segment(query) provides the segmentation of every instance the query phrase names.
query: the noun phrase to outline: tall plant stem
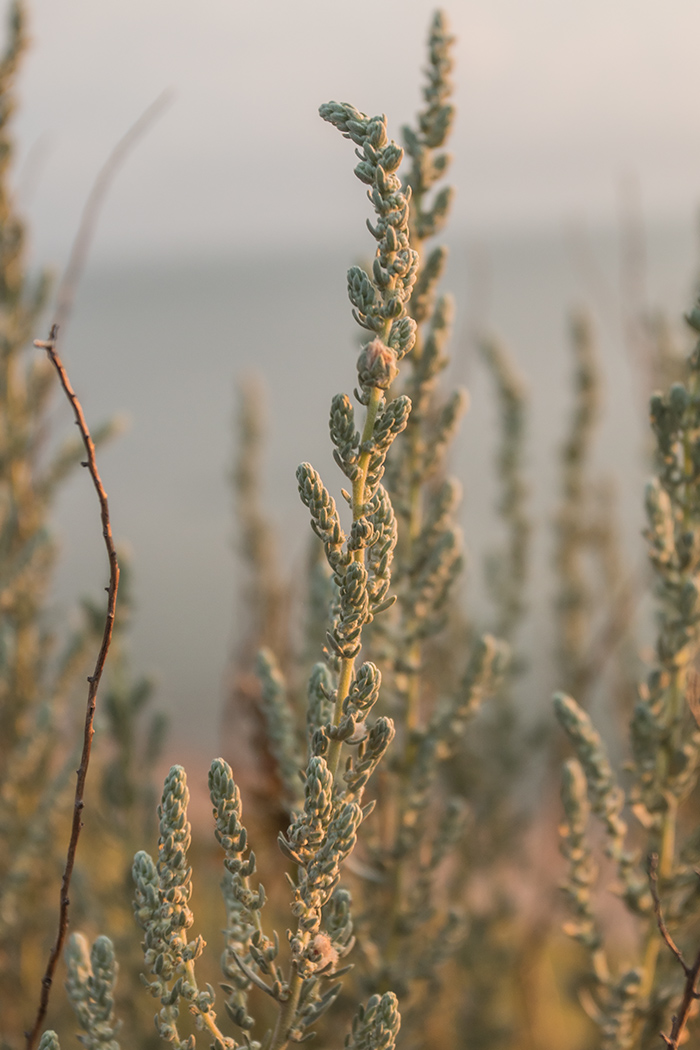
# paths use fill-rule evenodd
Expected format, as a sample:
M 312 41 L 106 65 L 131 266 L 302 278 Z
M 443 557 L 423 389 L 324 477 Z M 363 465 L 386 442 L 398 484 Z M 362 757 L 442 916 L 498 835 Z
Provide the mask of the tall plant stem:
M 378 387 L 372 387 L 370 397 L 367 406 L 366 418 L 361 437 L 361 446 L 365 446 L 359 457 L 356 476 L 353 481 L 352 501 L 353 521 L 357 521 L 365 513 L 365 496 L 367 476 L 371 453 L 367 447 L 372 437 L 379 409 L 383 400 L 383 391 Z M 353 560 L 361 560 L 363 556 L 363 550 L 353 551 Z
M 383 391 L 378 387 L 372 387 L 361 437 L 363 449 L 358 460 L 357 469 L 352 488 L 352 502 L 353 522 L 364 516 L 367 475 L 371 454 L 367 447 L 372 437 L 378 413 L 383 400 Z M 340 722 L 344 703 L 350 688 L 354 671 L 355 658 L 342 658 L 333 717 L 333 725 L 337 726 Z M 334 777 L 337 773 L 343 741 L 333 740 L 330 745 L 327 760 L 329 770 Z M 365 553 L 361 550 L 355 550 L 353 554 L 353 560 L 358 561 L 363 559 Z
M 669 796 L 661 827 L 658 860 L 658 877 L 665 880 L 672 876 L 674 860 L 678 803 L 674 796 Z M 646 935 L 643 962 L 643 975 L 640 990 L 640 998 L 643 1003 L 651 994 L 654 984 L 661 943 L 658 933 L 656 917 L 652 916 L 649 920 L 649 927 Z M 676 674 L 671 694 L 674 699 L 678 695 L 683 695 L 683 689 L 680 680 L 685 678 L 684 670 L 680 669 Z M 660 752 L 659 759 L 664 760 L 665 774 L 669 763 L 669 757 L 666 747 Z
M 656 775 L 659 783 L 665 783 L 672 762 L 673 752 L 679 741 L 686 700 L 688 663 L 674 667 L 668 690 L 665 717 L 669 738 L 659 750 L 656 766 Z M 665 810 L 662 819 L 654 877 L 663 880 L 669 879 L 673 876 L 676 845 L 677 815 L 679 799 L 667 792 Z M 656 916 L 651 916 L 645 940 L 642 982 L 640 988 L 640 1001 L 645 1002 L 651 994 L 654 984 L 660 951 L 661 941 L 658 935 Z M 682 523 L 686 530 L 692 528 L 692 513 L 690 488 L 694 474 L 691 437 L 687 432 L 683 438 L 683 473 L 686 480 L 682 498 Z M 698 380 L 694 375 L 689 385 L 691 396 L 697 396 Z
M 682 723 L 687 685 L 687 664 L 674 668 L 672 680 L 668 688 L 665 722 L 671 738 L 660 748 L 657 759 L 656 775 L 659 783 L 665 783 Z M 658 878 L 665 880 L 672 877 L 674 865 L 678 799 L 668 793 L 660 831 L 658 850 Z M 661 941 L 658 936 L 656 920 L 653 916 L 649 921 L 649 928 L 646 934 L 642 983 L 640 989 L 640 996 L 643 1002 L 651 993 L 655 979 Z M 692 453 L 692 443 L 690 435 L 686 433 L 683 439 L 683 471 L 686 479 L 692 479 L 694 472 Z M 682 509 L 683 525 L 686 530 L 692 526 L 691 498 L 688 490 L 691 482 L 686 480 Z M 691 395 L 696 396 L 698 384 L 694 376 L 690 386 Z
M 56 349 L 58 329 L 53 325 L 48 341 L 36 341 L 35 346 L 45 349 L 58 374 L 60 382 L 71 405 L 86 450 L 87 458 L 82 465 L 88 468 L 99 500 L 103 535 L 110 567 L 107 608 L 102 641 L 93 673 L 88 678 L 89 684 L 81 760 L 77 775 L 71 832 L 61 886 L 58 929 L 43 978 L 40 1002 L 33 1027 L 26 1035 L 26 1050 L 33 1050 L 46 1015 L 55 969 L 63 947 L 68 926 L 69 892 L 81 828 L 84 805 L 84 794 L 93 737 L 97 694 L 112 636 L 120 572 L 112 534 L 107 496 L 97 468 L 94 445 L 79 401 Z
M 421 640 L 415 639 L 410 646 L 406 663 L 408 670 L 408 679 L 406 695 L 406 727 L 408 731 L 406 741 L 407 761 L 411 760 L 412 743 L 411 736 L 419 728 L 421 720 L 420 703 L 420 668 L 422 653 Z M 406 554 L 407 561 L 410 565 L 413 558 L 415 543 L 420 533 L 423 517 L 423 509 L 421 495 L 421 482 L 413 479 L 409 499 L 410 514 L 407 531 Z M 414 429 L 409 436 L 409 462 L 412 467 L 417 458 L 416 445 L 417 436 Z

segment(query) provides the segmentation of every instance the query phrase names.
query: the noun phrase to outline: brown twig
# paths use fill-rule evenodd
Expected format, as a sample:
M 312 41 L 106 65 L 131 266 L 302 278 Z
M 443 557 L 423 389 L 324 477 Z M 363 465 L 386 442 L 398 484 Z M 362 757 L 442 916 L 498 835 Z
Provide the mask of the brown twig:
M 73 308 L 75 297 L 102 205 L 111 184 L 119 168 L 133 147 L 171 103 L 172 93 L 166 90 L 148 107 L 117 143 L 97 175 L 84 206 L 79 226 L 71 248 L 70 255 L 56 294 L 55 324 L 65 338 L 65 329 Z
M 88 468 L 100 503 L 103 536 L 109 559 L 110 573 L 106 619 L 101 645 L 93 673 L 87 678 L 89 683 L 82 752 L 75 790 L 72 825 L 60 893 L 59 922 L 55 943 L 51 950 L 43 979 L 40 1002 L 33 1028 L 26 1035 L 26 1050 L 33 1049 L 46 1015 L 51 988 L 56 967 L 66 936 L 68 924 L 69 890 L 75 861 L 84 805 L 84 793 L 93 737 L 97 693 L 112 636 L 119 579 L 119 567 L 111 529 L 107 496 L 96 465 L 95 448 L 79 401 L 71 385 L 64 366 L 56 350 L 58 327 L 53 324 L 48 341 L 35 341 L 34 345 L 46 351 L 59 376 L 60 382 L 72 406 L 75 417 L 87 454 L 87 460 L 81 464 Z
M 658 854 L 651 853 L 648 860 L 648 872 L 650 888 L 658 927 L 663 940 L 683 969 L 686 979 L 682 998 L 678 1014 L 673 1016 L 670 1036 L 659 1033 L 669 1050 L 677 1050 L 693 1004 L 700 996 L 696 989 L 696 984 L 700 971 L 700 950 L 692 966 L 688 966 L 680 950 L 672 939 L 664 920 L 658 890 Z

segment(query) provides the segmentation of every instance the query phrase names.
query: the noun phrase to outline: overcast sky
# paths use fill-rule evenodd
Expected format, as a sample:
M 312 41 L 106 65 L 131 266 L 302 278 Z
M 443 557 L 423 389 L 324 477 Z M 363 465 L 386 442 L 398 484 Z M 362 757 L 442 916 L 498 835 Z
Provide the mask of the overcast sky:
M 114 144 L 158 95 L 171 88 L 174 102 L 120 171 L 101 216 L 91 259 L 177 260 L 172 281 L 164 267 L 132 266 L 119 273 L 89 269 L 70 338 L 71 375 L 92 420 L 125 410 L 132 429 L 101 456 L 118 537 L 131 541 L 138 614 L 136 666 L 161 677 L 159 699 L 176 708 L 173 736 L 214 732 L 233 603 L 230 494 L 224 479 L 231 466 L 227 434 L 233 375 L 258 366 L 269 382 L 271 486 L 276 513 L 309 529 L 295 492 L 294 468 L 326 440 L 326 401 L 343 381 L 327 349 L 352 328 L 345 296 L 344 268 L 370 247 L 363 186 L 353 177 L 352 145 L 318 117 L 318 105 L 331 99 L 348 101 L 370 114 L 386 112 L 394 136 L 418 109 L 426 34 L 434 5 L 415 0 L 30 0 L 32 46 L 21 74 L 16 125 L 18 178 L 38 263 L 61 263 L 67 255 L 89 187 Z M 455 77 L 458 118 L 453 137 L 456 226 L 487 243 L 491 234 L 614 220 L 622 178 L 637 178 L 646 219 L 673 217 L 693 224 L 700 195 L 700 2 L 693 0 L 465 0 L 449 0 L 445 5 L 457 36 Z M 533 418 L 554 429 L 550 390 L 564 391 L 564 312 L 573 295 L 566 253 L 558 248 L 533 260 L 528 249 L 517 256 L 495 255 L 492 317 L 536 380 Z M 65 537 L 60 572 L 67 595 L 92 587 L 105 567 L 92 490 L 82 475 L 64 493 L 58 534 Z M 457 283 L 477 303 L 464 251 L 453 252 Z M 296 242 L 325 249 L 298 261 L 290 277 L 289 252 Z M 297 366 L 303 353 L 313 364 L 316 408 L 307 403 L 307 374 Z M 485 417 L 474 403 L 472 435 L 483 433 Z M 192 266 L 192 260 L 223 254 L 230 259 Z M 338 267 L 325 284 L 330 258 Z M 465 304 L 457 328 L 464 332 Z
M 103 212 L 95 252 L 99 257 L 246 250 L 252 246 L 351 238 L 366 214 L 361 188 L 351 175 L 351 145 L 317 117 L 318 104 L 331 98 L 350 101 L 368 113 L 385 111 L 395 135 L 417 109 L 426 31 L 433 5 L 422 0 L 152 0 L 34 0 L 30 5 L 33 46 L 22 72 L 20 113 L 16 124 L 20 170 L 23 162 L 37 257 L 59 260 L 64 256 L 92 179 L 114 143 L 153 99 L 166 87 L 174 91 L 173 105 L 126 164 Z M 458 188 L 457 221 L 470 231 L 560 223 L 575 217 L 603 220 L 614 215 L 619 180 L 628 172 L 638 177 L 647 216 L 691 215 L 700 196 L 700 5 L 694 0 L 471 0 L 448 0 L 445 6 L 458 38 L 455 75 L 459 120 L 455 130 L 453 180 Z

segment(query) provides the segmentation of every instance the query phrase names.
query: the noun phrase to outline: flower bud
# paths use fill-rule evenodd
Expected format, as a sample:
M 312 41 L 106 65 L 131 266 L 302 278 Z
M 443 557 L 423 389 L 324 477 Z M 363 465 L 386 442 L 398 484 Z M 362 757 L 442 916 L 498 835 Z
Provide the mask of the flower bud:
M 387 390 L 398 374 L 397 356 L 394 350 L 384 344 L 379 338 L 375 338 L 363 348 L 359 356 L 357 365 L 360 384 L 364 387 L 376 387 Z

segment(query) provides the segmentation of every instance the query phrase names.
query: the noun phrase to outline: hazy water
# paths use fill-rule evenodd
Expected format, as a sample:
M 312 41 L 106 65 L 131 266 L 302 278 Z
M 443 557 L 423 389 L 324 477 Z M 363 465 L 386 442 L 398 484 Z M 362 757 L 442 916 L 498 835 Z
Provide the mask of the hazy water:
M 236 573 L 231 496 L 227 480 L 233 456 L 233 409 L 236 378 L 255 369 L 267 386 L 269 437 L 264 493 L 290 568 L 303 554 L 309 519 L 297 496 L 294 471 L 300 460 L 311 459 L 336 494 L 342 482 L 328 452 L 327 417 L 332 394 L 353 388 L 356 334 L 346 297 L 345 271 L 355 260 L 352 246 L 345 250 L 232 259 L 176 260 L 157 266 L 138 263 L 94 269 L 84 281 L 63 352 L 91 424 L 123 412 L 129 419 L 128 431 L 99 455 L 117 539 L 131 547 L 137 608 L 131 645 L 135 672 L 154 674 L 159 684 L 157 702 L 170 713 L 172 738 L 215 748 L 223 676 L 235 628 Z M 531 395 L 530 466 L 535 517 L 540 528 L 534 574 L 540 609 L 549 591 L 546 542 L 556 486 L 556 449 L 567 422 L 571 399 L 567 315 L 572 305 L 585 304 L 593 311 L 607 380 L 606 413 L 597 456 L 618 478 L 627 541 L 638 557 L 641 511 L 643 400 L 623 348 L 618 310 L 618 250 L 616 234 L 599 232 L 576 250 L 562 233 L 454 242 L 445 287 L 457 296 L 458 307 L 453 372 L 470 387 L 471 405 L 452 461 L 465 486 L 464 524 L 471 553 L 470 592 L 478 613 L 484 612 L 479 560 L 493 537 L 494 408 L 488 378 L 470 346 L 469 333 L 477 319 L 504 338 L 528 383 Z M 63 551 L 56 589 L 56 613 L 85 592 L 97 595 L 107 579 L 96 505 L 86 474 L 80 474 L 61 496 L 55 523 Z M 669 224 L 648 234 L 647 273 L 650 305 L 663 307 L 674 318 L 690 305 L 695 265 L 694 231 Z M 56 429 L 70 431 L 66 406 L 55 402 Z M 539 678 L 545 688 L 548 651 L 542 642 Z M 358 238 L 358 253 L 368 245 Z

